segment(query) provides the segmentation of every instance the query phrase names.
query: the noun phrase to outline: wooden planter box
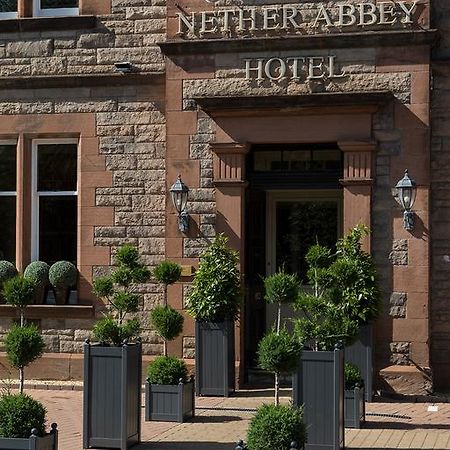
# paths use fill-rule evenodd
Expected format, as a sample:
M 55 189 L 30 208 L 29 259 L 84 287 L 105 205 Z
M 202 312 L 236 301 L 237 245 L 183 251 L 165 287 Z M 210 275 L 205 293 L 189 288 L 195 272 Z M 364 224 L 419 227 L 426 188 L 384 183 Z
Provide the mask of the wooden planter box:
M 228 321 L 215 323 L 209 322 L 198 322 L 197 320 L 196 325 L 195 348 L 196 352 L 195 357 L 195 390 L 197 395 L 212 396 L 223 396 L 227 397 L 234 392 L 235 388 L 234 334 L 234 321 Z
M 195 413 L 195 400 L 194 385 L 193 381 L 184 384 L 172 385 L 161 385 L 151 384 L 147 381 L 145 384 L 145 421 L 166 421 L 183 423 L 185 421 L 194 417 Z
M 368 402 L 372 402 L 373 390 L 373 363 L 372 359 L 373 347 L 373 338 L 372 325 L 367 325 L 360 328 L 358 339 L 353 345 L 345 348 L 345 361 L 353 364 L 357 366 L 361 372 L 361 376 L 364 382 L 365 392 L 365 400 Z
M 140 441 L 142 366 L 142 356 L 141 343 L 119 346 L 121 347 L 93 345 L 86 341 L 84 348 L 84 380 L 83 403 L 83 448 L 116 448 L 124 450 Z
M 337 349 L 333 351 L 303 351 L 297 370 L 293 376 L 293 405 L 304 407 L 304 421 L 307 427 L 308 439 L 305 445 L 305 450 L 339 450 L 344 448 L 344 349 Z
M 51 432 L 42 437 L 38 437 L 33 431 L 29 438 L 4 438 L 0 437 L 0 449 L 3 450 L 58 450 L 58 432 L 56 426 L 56 424 L 52 424 L 52 428 Z
M 361 428 L 361 425 L 365 423 L 365 403 L 364 388 L 357 388 L 357 387 L 351 390 L 345 390 L 344 397 L 345 426 L 347 428 Z

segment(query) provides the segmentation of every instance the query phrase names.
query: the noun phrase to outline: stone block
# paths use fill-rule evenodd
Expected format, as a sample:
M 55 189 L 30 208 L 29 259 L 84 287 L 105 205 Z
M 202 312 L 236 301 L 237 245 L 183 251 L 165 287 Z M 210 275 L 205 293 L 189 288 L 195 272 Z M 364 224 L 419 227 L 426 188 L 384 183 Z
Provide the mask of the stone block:
M 183 358 L 188 359 L 194 359 L 195 357 L 195 337 L 184 336 L 183 339 Z
M 27 58 L 34 57 L 47 57 L 52 56 L 53 50 L 53 39 L 44 39 L 42 40 L 18 41 L 13 42 L 9 42 L 6 46 L 6 56 L 9 57 Z

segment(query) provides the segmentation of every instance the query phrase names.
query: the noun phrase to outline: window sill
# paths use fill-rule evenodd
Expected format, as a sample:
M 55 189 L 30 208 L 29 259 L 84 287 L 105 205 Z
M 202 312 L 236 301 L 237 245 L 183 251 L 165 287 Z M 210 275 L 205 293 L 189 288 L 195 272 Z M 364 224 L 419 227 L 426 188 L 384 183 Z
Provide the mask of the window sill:
M 1 33 L 14 32 L 49 31 L 58 30 L 71 30 L 95 28 L 96 24 L 96 17 L 92 15 L 83 15 L 79 16 L 49 17 L 35 17 L 11 19 L 0 19 Z
M 93 318 L 94 316 L 95 309 L 93 305 L 30 305 L 26 307 L 25 313 L 25 317 L 29 319 L 54 318 L 73 318 L 84 319 Z M 17 308 L 10 305 L 0 305 L 0 317 L 12 317 L 10 318 L 18 317 L 18 312 Z

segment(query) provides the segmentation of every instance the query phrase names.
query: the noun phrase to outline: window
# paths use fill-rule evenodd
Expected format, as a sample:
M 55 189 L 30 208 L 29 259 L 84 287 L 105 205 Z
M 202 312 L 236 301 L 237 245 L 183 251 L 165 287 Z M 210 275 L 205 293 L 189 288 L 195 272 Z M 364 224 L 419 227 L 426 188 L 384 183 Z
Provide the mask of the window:
M 33 140 L 32 162 L 32 259 L 44 261 L 51 264 L 59 260 L 67 260 L 76 264 L 77 246 L 77 140 L 71 139 L 51 140 L 47 139 Z
M 79 9 L 78 0 L 34 0 L 33 5 L 33 15 L 37 17 L 64 16 L 70 16 L 79 14 Z
M 17 18 L 18 4 L 17 0 L 0 0 L 0 19 L 12 19 Z
M 16 158 L 17 150 L 15 141 L 0 141 L 0 213 L 1 221 L 0 246 L 0 260 L 6 260 L 15 263 L 16 239 Z

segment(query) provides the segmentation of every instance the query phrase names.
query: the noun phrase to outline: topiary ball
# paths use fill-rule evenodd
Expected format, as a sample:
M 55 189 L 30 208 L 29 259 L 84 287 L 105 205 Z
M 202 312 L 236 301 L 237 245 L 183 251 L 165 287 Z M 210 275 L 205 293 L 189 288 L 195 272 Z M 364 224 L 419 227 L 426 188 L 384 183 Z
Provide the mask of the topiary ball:
M 169 261 L 163 261 L 157 265 L 153 271 L 153 275 L 156 280 L 161 283 L 168 285 L 172 284 L 179 280 L 182 270 L 181 266 L 179 264 Z
M 45 432 L 45 421 L 46 409 L 42 404 L 29 396 L 24 394 L 11 395 L 7 394 L 0 397 L 0 436 L 7 438 L 30 438 L 32 428 L 37 429 L 39 436 L 43 436 Z
M 18 275 L 8 280 L 3 284 L 3 295 L 7 303 L 17 307 L 22 308 L 32 303 L 34 299 L 34 292 L 35 286 L 34 282 L 30 280 L 21 275 Z
M 293 303 L 297 298 L 300 286 L 299 280 L 296 275 L 285 273 L 282 269 L 280 271 L 264 279 L 265 294 L 265 298 L 268 303 Z
M 49 280 L 52 285 L 56 288 L 61 287 L 71 287 L 75 285 L 77 281 L 78 272 L 76 266 L 70 262 L 66 261 L 58 261 L 51 266 L 49 270 Z
M 184 361 L 172 356 L 158 356 L 153 362 L 149 364 L 147 373 L 148 377 L 148 381 L 150 384 L 169 385 L 174 385 L 179 384 L 180 378 L 184 384 L 188 379 L 188 371 Z
M 306 441 L 306 429 L 303 420 L 303 412 L 300 408 L 284 405 L 262 405 L 257 411 L 256 415 L 251 420 L 247 435 L 248 448 L 252 450 L 262 450 L 289 449 L 291 441 L 296 441 L 299 448 L 303 448 L 303 446 Z
M 5 260 L 1 260 L 0 263 L 0 290 L 4 282 L 14 277 L 18 274 L 18 272 L 15 266 L 10 262 Z
M 357 384 L 361 387 L 364 385 L 364 381 L 361 375 L 360 369 L 355 365 L 346 361 L 344 368 L 345 389 L 350 390 L 354 389 Z
M 29 264 L 26 268 L 24 272 L 24 276 L 29 279 L 33 281 L 37 287 L 46 287 L 49 283 L 49 274 L 50 266 L 46 263 L 42 261 L 34 261 Z
M 182 332 L 184 320 L 183 316 L 177 311 L 171 307 L 157 306 L 150 312 L 150 316 L 151 322 L 154 327 L 160 336 L 165 340 L 169 341 L 175 338 Z
M 264 336 L 259 343 L 257 352 L 259 365 L 262 369 L 277 373 L 292 373 L 297 366 L 302 347 L 298 340 L 294 339 L 284 328 L 278 333 L 272 331 Z
M 7 334 L 5 340 L 5 346 L 8 362 L 17 369 L 25 367 L 40 357 L 43 353 L 45 346 L 43 339 L 38 329 L 35 325 L 22 326 L 14 325 Z

